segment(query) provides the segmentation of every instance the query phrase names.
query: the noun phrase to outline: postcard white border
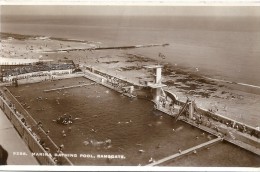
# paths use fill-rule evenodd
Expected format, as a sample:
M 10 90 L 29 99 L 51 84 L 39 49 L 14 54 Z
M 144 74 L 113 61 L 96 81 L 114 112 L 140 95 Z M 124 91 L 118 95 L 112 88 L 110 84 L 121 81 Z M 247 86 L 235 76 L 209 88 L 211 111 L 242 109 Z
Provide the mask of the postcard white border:
M 120 5 L 127 6 L 260 6 L 260 1 L 252 0 L 36 0 L 0 0 L 0 10 L 2 5 L 90 5 L 88 6 L 95 5 L 122 6 Z M 250 168 L 238 167 L 158 167 L 120 166 L 49 166 L 41 165 L 37 166 L 25 165 L 7 165 L 5 166 L 0 166 L 0 171 L 238 171 L 236 172 L 245 171 L 255 171 L 260 172 L 260 168 L 256 168 L 248 167 Z

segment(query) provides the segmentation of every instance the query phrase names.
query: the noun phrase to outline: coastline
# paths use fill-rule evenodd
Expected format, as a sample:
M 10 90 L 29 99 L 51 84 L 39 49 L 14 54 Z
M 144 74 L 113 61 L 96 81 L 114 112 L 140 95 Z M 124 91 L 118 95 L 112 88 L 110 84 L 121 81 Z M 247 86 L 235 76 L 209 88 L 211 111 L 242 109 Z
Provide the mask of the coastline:
M 64 47 L 89 47 L 93 46 L 92 43 L 88 46 L 87 42 L 82 43 L 83 40 L 70 40 L 55 38 L 42 39 L 42 37 L 32 36 L 33 39 L 28 35 L 22 39 L 16 38 L 12 39 L 8 38 L 16 34 L 12 34 L 3 38 L 1 39 L 4 51 L 15 52 L 15 58 L 49 59 L 59 60 L 66 59 L 72 59 L 77 64 L 81 66 L 88 65 L 104 71 L 113 75 L 122 77 L 137 83 L 147 80 L 150 80 L 152 76 L 150 71 L 143 70 L 142 66 L 146 65 L 159 63 L 164 65 L 163 76 L 163 83 L 168 85 L 167 89 L 175 93 L 182 100 L 186 100 L 186 97 L 195 100 L 199 107 L 206 109 L 210 109 L 222 115 L 255 127 L 259 127 L 259 117 L 258 113 L 260 110 L 260 94 L 258 94 L 259 88 L 251 88 L 249 90 L 245 84 L 228 83 L 218 82 L 218 80 L 211 80 L 195 72 L 195 74 L 182 69 L 180 66 L 176 66 L 172 64 L 167 64 L 164 62 L 160 62 L 141 54 L 137 54 L 131 53 L 135 50 L 117 50 L 81 51 L 60 53 L 56 54 L 50 53 L 42 53 L 46 50 L 58 48 L 62 45 Z M 27 50 L 24 44 L 33 46 L 33 50 Z M 1 56 L 6 55 L 2 52 Z M 47 46 L 41 46 L 42 44 Z

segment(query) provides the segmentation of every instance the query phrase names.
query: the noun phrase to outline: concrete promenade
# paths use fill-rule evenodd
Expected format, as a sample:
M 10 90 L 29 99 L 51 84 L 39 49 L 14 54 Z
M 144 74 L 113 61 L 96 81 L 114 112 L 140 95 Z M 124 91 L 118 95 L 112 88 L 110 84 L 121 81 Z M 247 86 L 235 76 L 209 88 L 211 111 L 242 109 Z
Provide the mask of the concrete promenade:
M 10 165 L 39 165 L 38 161 L 32 156 L 31 157 L 31 153 L 29 149 L 17 132 L 9 120 L 0 108 L 0 143 L 8 152 L 8 157 L 7 164 Z M 27 154 L 25 155 L 14 155 L 15 153 L 18 154 L 18 153 L 23 154 Z

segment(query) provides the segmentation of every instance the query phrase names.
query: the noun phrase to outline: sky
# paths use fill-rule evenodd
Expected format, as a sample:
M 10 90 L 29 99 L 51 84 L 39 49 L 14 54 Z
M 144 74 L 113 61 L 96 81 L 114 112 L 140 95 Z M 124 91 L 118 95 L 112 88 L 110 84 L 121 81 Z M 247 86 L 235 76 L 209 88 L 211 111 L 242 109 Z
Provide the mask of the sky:
M 146 16 L 181 16 L 260 16 L 260 6 L 129 6 L 107 5 L 54 5 L 1 5 L 1 15 L 114 15 L 137 16 L 143 15 Z

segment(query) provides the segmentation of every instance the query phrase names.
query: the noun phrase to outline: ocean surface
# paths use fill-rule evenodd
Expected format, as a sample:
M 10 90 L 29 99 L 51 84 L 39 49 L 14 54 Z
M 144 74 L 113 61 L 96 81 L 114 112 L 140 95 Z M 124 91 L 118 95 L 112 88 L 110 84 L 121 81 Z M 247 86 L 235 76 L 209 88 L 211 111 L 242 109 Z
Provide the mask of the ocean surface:
M 7 32 L 23 34 L 51 36 L 102 42 L 104 46 L 107 45 L 131 45 L 161 43 L 168 43 L 171 45 L 166 47 L 147 48 L 130 50 L 133 52 L 176 65 L 192 72 L 196 72 L 202 75 L 212 78 L 253 85 L 260 86 L 260 17 L 172 17 L 168 16 L 162 17 L 154 16 L 150 17 L 134 16 L 52 16 L 45 16 L 1 16 L 1 32 Z M 166 59 L 161 59 L 158 55 L 160 52 L 165 55 Z

